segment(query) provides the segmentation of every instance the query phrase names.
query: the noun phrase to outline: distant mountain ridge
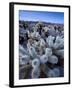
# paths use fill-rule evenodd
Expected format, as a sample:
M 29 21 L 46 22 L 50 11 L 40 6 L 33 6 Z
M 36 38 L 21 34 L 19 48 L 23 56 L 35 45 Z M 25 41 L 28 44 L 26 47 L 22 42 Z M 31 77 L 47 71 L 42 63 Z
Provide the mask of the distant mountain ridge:
M 41 21 L 43 23 L 46 25 L 59 25 L 64 26 L 64 24 L 58 23 L 54 23 Z M 19 20 L 20 23 L 27 22 L 29 24 L 35 24 L 39 22 L 40 21 L 25 21 Z

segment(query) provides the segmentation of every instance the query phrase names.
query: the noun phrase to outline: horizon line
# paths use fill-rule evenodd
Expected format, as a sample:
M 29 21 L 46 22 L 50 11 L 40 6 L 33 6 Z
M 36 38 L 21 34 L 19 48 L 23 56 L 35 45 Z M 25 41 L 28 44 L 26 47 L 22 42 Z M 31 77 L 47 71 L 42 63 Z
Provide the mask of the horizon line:
M 31 22 L 43 22 L 47 23 L 58 24 L 63 24 L 64 26 L 64 23 L 56 23 L 52 22 L 42 21 L 34 21 L 34 20 Z M 26 21 L 30 22 L 32 21 L 26 20 L 18 20 L 21 21 Z

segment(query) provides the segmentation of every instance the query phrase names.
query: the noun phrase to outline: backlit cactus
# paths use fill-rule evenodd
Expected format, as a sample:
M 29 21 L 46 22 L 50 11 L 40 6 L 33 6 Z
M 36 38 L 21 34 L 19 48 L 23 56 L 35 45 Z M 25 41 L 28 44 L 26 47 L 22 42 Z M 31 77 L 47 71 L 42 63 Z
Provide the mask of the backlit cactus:
M 22 75 L 22 77 L 20 76 L 22 79 L 29 78 L 27 79 L 34 78 L 44 78 L 55 77 L 59 77 L 64 76 L 64 64 L 63 66 L 64 60 L 64 31 L 60 31 L 58 30 L 61 30 L 61 27 L 57 28 L 59 26 L 55 25 L 44 25 L 44 23 L 43 22 L 39 22 L 34 24 L 33 23 L 32 28 L 29 29 L 27 24 L 25 23 L 24 22 L 22 26 L 24 27 L 23 29 L 20 25 L 20 28 L 22 28 L 19 34 L 21 40 L 22 37 L 23 39 L 23 43 L 19 43 L 19 63 L 20 69 L 19 69 L 21 74 L 19 75 Z M 24 72 L 24 78 L 23 76 L 23 72 L 21 73 L 21 71 L 25 71 Z M 63 30 L 63 27 L 62 29 Z M 25 35 L 26 34 L 28 35 Z

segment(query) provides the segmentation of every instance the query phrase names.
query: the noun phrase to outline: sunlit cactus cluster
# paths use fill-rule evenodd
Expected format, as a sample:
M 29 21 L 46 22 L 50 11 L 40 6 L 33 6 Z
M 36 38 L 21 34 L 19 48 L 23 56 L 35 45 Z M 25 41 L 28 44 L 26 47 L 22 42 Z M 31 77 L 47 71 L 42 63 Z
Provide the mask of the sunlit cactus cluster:
M 46 24 L 43 22 L 39 22 L 33 23 L 33 21 L 31 25 L 31 22 L 25 22 L 27 21 L 18 23 L 20 24 L 19 29 L 19 79 L 25 79 L 42 78 L 59 77 L 63 77 L 64 75 L 64 34 L 63 27 L 60 27 L 63 25 L 53 24 Z

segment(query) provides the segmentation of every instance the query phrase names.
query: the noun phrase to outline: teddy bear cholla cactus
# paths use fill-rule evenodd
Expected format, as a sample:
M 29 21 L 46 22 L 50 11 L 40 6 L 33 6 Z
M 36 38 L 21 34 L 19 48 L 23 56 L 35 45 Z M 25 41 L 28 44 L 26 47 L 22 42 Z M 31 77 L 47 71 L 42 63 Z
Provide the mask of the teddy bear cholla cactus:
M 58 68 L 54 68 L 54 69 L 51 70 L 51 69 L 48 71 L 47 76 L 50 77 L 59 77 L 60 73 L 60 70 Z
M 39 66 L 40 68 L 40 63 L 39 58 L 38 60 L 37 58 L 33 60 L 32 63 L 32 67 L 33 67 L 31 75 L 32 78 L 38 78 L 40 75 L 40 70 Z
M 31 78 L 39 78 L 40 76 L 41 71 L 43 71 L 46 75 L 48 77 L 56 77 L 57 75 L 57 78 L 60 74 L 59 69 L 56 68 L 50 69 L 48 65 L 47 67 L 47 63 L 51 63 L 51 65 L 57 64 L 59 60 L 58 57 L 58 56 L 62 56 L 60 57 L 64 58 L 64 38 L 63 38 L 59 36 L 55 36 L 57 37 L 50 36 L 46 37 L 46 40 L 42 38 L 38 31 L 37 30 L 33 32 L 29 32 L 28 30 L 28 35 L 30 36 L 30 40 L 29 38 L 27 45 L 27 49 L 26 50 L 21 46 L 19 47 L 20 55 L 20 63 L 21 65 L 25 65 L 29 64 L 32 68 L 31 73 L 30 71 L 31 75 Z M 46 68 L 44 70 L 44 66 L 45 64 Z M 37 42 L 36 40 L 37 38 Z M 43 64 L 43 68 L 42 66 Z

